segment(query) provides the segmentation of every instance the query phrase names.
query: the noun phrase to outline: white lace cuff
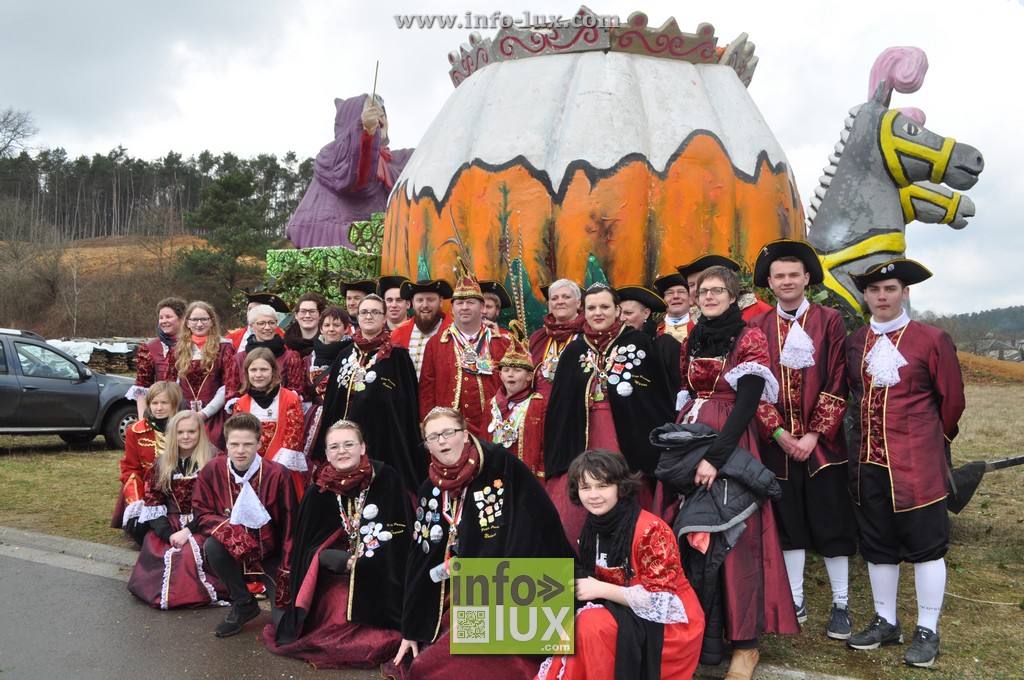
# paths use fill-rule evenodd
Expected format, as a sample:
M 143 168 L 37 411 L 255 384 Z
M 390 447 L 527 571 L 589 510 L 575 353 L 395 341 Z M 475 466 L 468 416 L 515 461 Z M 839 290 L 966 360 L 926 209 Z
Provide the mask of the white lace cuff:
M 217 413 L 223 408 L 225 401 L 225 388 L 222 384 L 218 389 L 214 397 L 210 401 L 202 410 L 208 419 Z
M 623 588 L 627 604 L 637 616 L 651 622 L 664 624 L 687 623 L 688 619 L 684 605 L 676 594 L 668 592 L 651 592 L 639 585 Z
M 292 471 L 303 472 L 308 470 L 306 458 L 303 452 L 286 448 L 281 448 L 271 460 L 282 465 Z
M 144 502 L 140 500 L 141 501 L 135 501 L 127 505 L 124 512 L 122 522 L 122 526 L 127 526 L 130 520 L 139 518 L 144 508 Z
M 322 405 L 315 406 L 316 410 L 312 416 L 311 425 L 308 430 L 307 438 L 304 444 L 304 454 L 309 455 L 310 451 L 314 444 L 318 433 L 322 411 Z
M 164 503 L 160 505 L 152 506 L 144 506 L 139 516 L 139 523 L 147 522 L 160 517 L 167 516 L 167 507 Z
M 680 390 L 676 395 L 675 410 L 678 412 L 692 399 L 688 390 Z
M 779 391 L 779 386 L 775 377 L 769 368 L 761 364 L 754 362 L 745 362 L 738 365 L 728 372 L 724 376 L 729 385 L 736 391 L 739 378 L 748 375 L 756 375 L 761 377 L 766 381 L 763 390 L 760 400 L 773 404 L 777 402 Z
M 142 397 L 144 397 L 148 394 L 149 388 L 138 385 L 134 385 L 129 388 L 124 397 L 129 400 L 134 401 Z
M 225 415 L 232 415 L 236 404 L 240 398 L 236 397 L 226 401 L 224 408 Z

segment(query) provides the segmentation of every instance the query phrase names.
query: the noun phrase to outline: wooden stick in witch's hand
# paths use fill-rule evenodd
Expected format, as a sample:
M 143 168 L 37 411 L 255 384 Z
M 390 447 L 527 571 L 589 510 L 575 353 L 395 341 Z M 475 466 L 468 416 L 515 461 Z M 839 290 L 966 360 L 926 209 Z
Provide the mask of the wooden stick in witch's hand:
M 376 61 L 374 79 L 371 97 L 371 105 L 376 106 L 376 96 L 375 94 L 378 75 L 379 65 L 379 60 Z

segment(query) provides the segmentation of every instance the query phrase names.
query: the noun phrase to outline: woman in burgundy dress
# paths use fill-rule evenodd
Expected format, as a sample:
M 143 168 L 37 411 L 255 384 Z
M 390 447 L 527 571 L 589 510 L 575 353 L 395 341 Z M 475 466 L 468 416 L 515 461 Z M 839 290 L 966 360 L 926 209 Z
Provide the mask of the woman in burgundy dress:
M 223 439 L 222 430 L 226 397 L 226 385 L 235 383 L 234 349 L 231 343 L 222 339 L 219 318 L 211 305 L 202 301 L 194 301 L 187 307 L 185 315 L 185 327 L 179 335 L 178 341 L 168 357 L 168 380 L 177 381 L 182 391 L 184 408 L 198 412 L 205 425 L 211 441 L 217 449 L 223 449 Z
M 157 337 L 138 347 L 136 358 L 137 370 L 135 383 L 126 394 L 126 399 L 137 401 L 139 421 L 144 418 L 145 404 L 144 398 L 148 390 L 154 383 L 165 379 L 169 354 L 176 343 L 185 317 L 186 301 L 173 297 L 169 297 L 159 301 L 157 305 Z
M 155 608 L 194 607 L 215 604 L 227 594 L 218 579 L 204 569 L 202 553 L 203 535 L 193 535 L 196 524 L 192 514 L 192 492 L 199 470 L 218 453 L 208 439 L 199 414 L 193 411 L 181 411 L 171 418 L 167 426 L 166 449 L 151 469 L 146 485 L 144 507 L 138 521 L 148 524 L 150 530 L 146 535 L 127 587 L 135 595 Z
M 705 423 L 720 433 L 697 467 L 694 483 L 711 487 L 720 468 L 739 446 L 759 458 L 754 418 L 760 401 L 774 402 L 778 396 L 778 384 L 771 371 L 766 337 L 759 329 L 747 327 L 738 305 L 739 283 L 734 271 L 724 267 L 711 267 L 698 278 L 697 297 L 702 316 L 684 343 L 680 361 L 687 401 L 680 414 L 681 423 Z M 758 638 L 765 633 L 796 634 L 799 630 L 771 505 L 767 503 L 745 520 L 746 527 L 720 568 L 720 617 L 709 609 L 719 609 L 715 603 L 702 602 L 709 625 L 707 637 L 716 631 L 710 622 L 724 620 L 724 636 L 732 642 L 733 654 L 729 678 L 750 678 L 759 659 Z M 682 540 L 682 549 L 698 549 L 696 534 L 693 539 Z

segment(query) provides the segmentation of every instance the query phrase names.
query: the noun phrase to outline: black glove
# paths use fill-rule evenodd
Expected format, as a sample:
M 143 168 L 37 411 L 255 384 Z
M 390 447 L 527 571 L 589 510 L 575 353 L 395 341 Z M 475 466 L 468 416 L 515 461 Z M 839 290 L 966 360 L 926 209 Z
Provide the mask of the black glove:
M 326 549 L 320 552 L 320 564 L 321 568 L 326 569 L 334 573 L 341 574 L 345 574 L 349 573 L 348 562 L 352 555 L 350 551 L 335 549 Z

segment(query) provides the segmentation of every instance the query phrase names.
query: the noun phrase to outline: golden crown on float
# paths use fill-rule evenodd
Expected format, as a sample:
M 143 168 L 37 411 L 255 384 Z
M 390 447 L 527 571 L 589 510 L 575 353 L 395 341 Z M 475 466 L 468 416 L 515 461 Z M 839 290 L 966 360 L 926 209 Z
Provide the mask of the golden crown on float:
M 643 12 L 632 12 L 623 25 L 616 17 L 598 15 L 584 5 L 574 15 L 565 20 L 521 27 L 514 25 L 500 27 L 494 39 L 484 38 L 476 31 L 470 34 L 469 43 L 461 45 L 460 49 L 449 53 L 450 77 L 456 88 L 474 73 L 492 63 L 555 54 L 595 51 L 623 52 L 659 58 L 684 61 L 696 64 L 719 64 L 731 67 L 745 86 L 749 86 L 758 61 L 754 53 L 755 46 L 744 32 L 725 47 L 718 47 L 713 25 L 700 22 L 694 34 L 681 31 L 675 19 L 670 17 L 659 29 L 648 28 L 648 16 Z

